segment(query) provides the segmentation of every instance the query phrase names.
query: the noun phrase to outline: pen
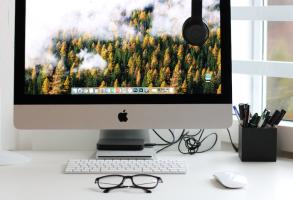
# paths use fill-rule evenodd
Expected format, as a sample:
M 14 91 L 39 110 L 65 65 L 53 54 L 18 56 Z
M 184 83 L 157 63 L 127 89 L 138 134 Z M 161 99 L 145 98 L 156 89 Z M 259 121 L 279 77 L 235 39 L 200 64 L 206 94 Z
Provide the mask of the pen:
M 239 111 L 238 111 L 236 106 L 233 106 L 233 109 L 236 116 L 239 121 L 240 121 L 240 115 Z
M 244 115 L 244 104 L 240 103 L 239 106 L 239 111 L 240 121 L 240 125 L 244 126 L 243 125 Z
M 262 128 L 266 127 L 270 118 L 271 118 L 270 114 L 267 114 L 264 121 L 262 125 Z
M 253 128 L 257 127 L 258 121 L 259 116 L 258 115 L 256 112 L 252 117 L 250 121 L 249 122 L 249 127 Z
M 258 116 L 255 121 L 255 126 L 253 127 L 257 128 L 258 125 L 261 118 L 261 116 Z
M 263 125 L 267 122 L 265 122 L 269 116 L 270 115 L 270 111 L 266 109 L 265 109 L 262 114 L 257 127 L 259 128 L 263 127 Z
M 281 112 L 278 110 L 277 109 L 268 121 L 268 124 L 273 127 L 280 117 L 281 116 Z
M 244 104 L 244 116 L 243 123 L 243 127 L 248 127 L 248 123 L 250 114 L 250 106 L 248 104 Z
M 277 121 L 276 119 L 276 123 L 275 121 L 274 125 L 279 125 L 279 124 L 282 120 L 284 117 L 286 113 L 286 111 L 282 109 L 281 112 L 280 117 L 279 117 Z

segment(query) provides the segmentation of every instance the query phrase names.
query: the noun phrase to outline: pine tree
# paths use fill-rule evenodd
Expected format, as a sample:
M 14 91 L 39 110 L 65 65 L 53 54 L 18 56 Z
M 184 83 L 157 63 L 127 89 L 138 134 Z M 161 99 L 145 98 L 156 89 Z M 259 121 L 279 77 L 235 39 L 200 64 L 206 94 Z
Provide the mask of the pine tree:
M 139 69 L 141 69 L 141 56 L 139 55 L 138 54 L 135 58 L 135 66 Z
M 81 37 L 80 37 L 77 42 L 77 46 L 79 49 L 83 49 L 83 42 Z
M 141 44 L 140 43 L 140 38 L 138 34 L 135 39 L 136 46 L 137 45 Z
M 149 37 L 147 34 L 144 38 L 142 46 L 143 50 L 144 49 L 149 45 Z
M 166 68 L 164 67 L 160 69 L 159 77 L 159 81 L 160 83 L 164 82 L 166 77 L 165 76 L 165 72 Z
M 36 66 L 32 68 L 31 75 L 31 90 L 32 94 L 37 94 L 38 90 L 37 79 L 38 75 L 37 77 L 37 71 Z
M 102 88 L 106 87 L 106 82 L 104 81 L 103 80 L 100 86 L 100 88 Z
M 116 78 L 120 76 L 121 71 L 119 63 L 117 63 L 114 69 L 114 74 Z
M 128 72 L 129 76 L 132 76 L 134 73 L 134 68 L 135 70 L 134 65 L 134 61 L 133 57 L 130 57 L 129 61 L 128 62 L 128 69 L 129 67 Z
M 215 44 L 213 50 L 212 49 L 212 54 L 213 54 L 215 59 L 219 58 L 218 57 L 219 50 L 217 46 L 217 44 Z
M 140 86 L 141 84 L 141 75 L 140 70 L 138 70 L 136 76 L 136 86 Z
M 183 45 L 180 45 L 178 51 L 177 56 L 179 61 L 181 61 L 182 60 L 184 55 L 183 56 L 184 52 L 184 48 Z
M 167 85 L 165 81 L 163 81 L 160 87 L 165 88 L 163 87 L 167 87 Z
M 103 45 L 101 52 L 101 57 L 106 60 L 107 60 L 108 56 L 108 51 L 107 53 L 106 45 Z
M 113 68 L 113 64 L 114 63 L 110 62 L 108 64 L 107 70 L 108 69 L 110 73 L 113 71 L 114 67 Z
M 155 46 L 155 38 L 152 36 L 149 37 L 149 42 L 150 46 Z
M 152 70 L 149 70 L 147 73 L 146 77 L 147 81 L 147 86 L 150 86 L 152 83 L 153 79 L 153 75 Z
M 158 77 L 158 73 L 157 69 L 154 69 L 152 73 L 152 82 L 154 83 L 155 82 L 156 83 L 158 79 L 159 75 Z M 157 86 L 157 85 L 156 84 L 156 86 Z
M 156 55 L 155 52 L 152 56 L 151 63 L 151 69 L 155 69 L 156 68 L 158 64 L 158 60 Z
M 100 42 L 98 42 L 95 48 L 97 54 L 101 54 L 102 47 L 101 46 Z
M 71 50 L 68 54 L 68 60 L 70 64 L 74 63 L 75 59 L 75 55 L 76 56 L 73 50 Z
M 73 38 L 71 42 L 72 46 L 77 46 L 77 44 L 78 42 L 76 38 L 74 38 L 74 40 Z
M 217 93 L 218 95 L 222 94 L 222 88 L 221 84 L 220 84 L 217 90 Z
M 145 11 L 141 11 L 143 12 L 140 12 L 139 18 L 142 22 L 143 21 L 145 20 L 147 16 Z
M 114 83 L 114 88 L 118 88 L 119 86 L 119 82 L 117 78 Z
M 220 41 L 221 39 L 221 29 L 219 27 L 217 30 L 217 40 Z
M 56 49 L 58 53 L 60 52 L 61 48 L 61 42 L 59 40 L 56 44 Z M 59 53 L 59 55 L 60 55 L 60 54 Z
M 70 80 L 69 76 L 67 76 L 65 81 L 64 84 L 64 89 L 66 93 L 68 93 L 70 89 Z
M 74 62 L 71 66 L 70 71 L 69 73 L 71 77 L 73 77 L 75 72 L 75 66 L 76 66 Z
M 52 89 L 50 92 L 50 94 L 56 95 L 57 94 L 61 94 L 63 91 L 63 85 L 62 80 L 64 76 L 65 70 L 62 59 L 58 64 L 55 70 L 55 72 L 53 76 Z
M 127 85 L 126 81 L 123 81 L 121 85 L 121 87 L 127 87 Z
M 113 47 L 111 43 L 109 43 L 107 51 L 110 53 L 114 52 L 113 51 Z
M 186 79 L 185 79 L 182 85 L 181 89 L 183 93 L 186 93 L 187 91 L 187 83 Z
M 142 58 L 143 60 L 147 60 L 148 58 L 148 53 L 147 49 L 144 49 Z
M 31 75 L 31 79 L 34 81 L 36 78 L 37 77 L 36 73 L 36 69 L 34 66 L 32 69 Z
M 80 82 L 81 76 L 81 70 L 79 68 L 78 71 L 76 75 L 76 77 Z
M 219 52 L 218 54 L 217 63 L 218 69 L 220 72 L 221 68 L 221 64 L 222 66 L 221 61 L 221 52 Z
M 193 58 L 192 57 L 190 53 L 188 53 L 185 58 L 185 61 L 188 66 L 192 65 Z
M 200 80 L 200 74 L 199 70 L 196 70 L 195 77 L 194 76 L 194 80 L 197 84 Z
M 66 55 L 67 51 L 67 46 L 66 42 L 62 42 L 61 49 L 60 50 L 60 54 L 62 58 L 63 56 L 63 59 Z
M 164 57 L 163 66 L 166 67 L 170 65 L 171 61 L 169 49 L 168 47 L 165 52 Z
M 181 64 L 182 63 L 178 62 L 174 69 L 171 81 L 171 86 L 175 88 L 179 89 L 180 86 L 182 82 L 182 78 L 181 73 L 182 73 L 181 68 Z
M 42 94 L 47 95 L 49 94 L 50 90 L 50 83 L 48 78 L 46 78 L 43 83 L 42 88 Z
M 110 72 L 108 68 L 105 69 L 103 74 L 106 79 L 109 75 L 110 77 Z
M 188 84 L 191 84 L 193 81 L 193 77 L 195 76 L 196 72 L 196 70 L 194 66 L 192 65 L 191 65 L 188 71 L 187 75 L 187 79 L 186 79 Z
M 154 55 L 158 56 L 160 54 L 161 50 L 160 44 L 158 45 L 157 46 L 153 54 Z M 153 44 L 153 46 L 154 46 L 154 45 Z
M 201 76 L 204 76 L 206 73 L 206 68 L 203 68 L 201 72 Z
M 165 79 L 169 84 L 170 82 L 171 76 L 171 72 L 170 67 L 167 67 L 165 71 Z

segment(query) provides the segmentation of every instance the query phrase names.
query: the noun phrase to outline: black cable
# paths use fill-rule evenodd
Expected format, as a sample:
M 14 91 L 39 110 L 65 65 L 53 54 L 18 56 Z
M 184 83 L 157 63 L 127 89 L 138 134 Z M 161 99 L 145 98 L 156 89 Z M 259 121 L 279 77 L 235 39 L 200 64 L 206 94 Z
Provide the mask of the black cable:
M 171 134 L 173 138 L 172 142 L 168 141 L 161 136 L 154 128 L 153 131 L 161 140 L 167 144 L 174 143 L 175 139 L 175 135 L 171 132 Z M 170 132 L 170 129 L 169 130 Z
M 166 146 L 158 150 L 156 153 L 159 153 L 164 150 L 172 146 L 180 141 L 182 137 L 185 133 L 185 129 L 184 128 L 179 138 L 176 140 L 175 135 L 175 134 L 170 128 L 169 131 L 170 132 L 173 137 L 174 135 L 173 140 L 174 141 L 168 144 L 166 144 Z
M 173 140 L 174 143 L 175 141 L 175 135 L 171 129 L 169 129 L 170 134 L 171 133 Z
M 234 143 L 233 143 L 230 131 L 228 128 L 227 130 L 231 143 L 232 146 L 236 153 L 237 151 L 238 153 L 238 149 Z
M 177 148 L 178 148 L 179 153 L 192 155 L 198 153 L 203 153 L 209 151 L 214 148 L 216 144 L 218 139 L 218 135 L 216 133 L 212 133 L 208 135 L 202 139 L 203 135 L 205 131 L 204 129 L 199 130 L 197 133 L 193 134 L 189 134 L 189 131 L 186 131 L 186 129 L 183 129 L 180 135 L 176 141 L 175 134 L 170 128 L 169 130 L 170 134 L 171 134 L 173 139 L 172 142 L 168 141 L 161 136 L 156 130 L 153 130 L 156 135 L 163 141 L 167 144 L 160 144 L 160 145 L 164 147 L 158 150 L 157 153 L 158 153 L 176 144 L 178 144 Z M 205 150 L 199 151 L 201 144 L 209 138 L 212 136 L 216 136 L 214 142 L 211 146 L 211 147 Z M 153 145 L 155 146 L 159 146 L 159 144 L 158 145 Z

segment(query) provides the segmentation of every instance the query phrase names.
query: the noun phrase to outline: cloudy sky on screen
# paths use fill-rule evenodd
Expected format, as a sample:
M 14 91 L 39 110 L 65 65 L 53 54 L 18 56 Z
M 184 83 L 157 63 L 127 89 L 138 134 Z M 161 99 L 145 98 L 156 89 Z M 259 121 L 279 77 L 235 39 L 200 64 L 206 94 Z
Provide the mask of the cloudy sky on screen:
M 43 62 L 54 62 L 56 59 L 47 53 L 47 48 L 53 35 L 59 31 L 63 31 L 75 29 L 81 34 L 87 32 L 100 39 L 113 39 L 115 33 L 122 37 L 129 35 L 135 34 L 135 30 L 126 23 L 114 23 L 120 20 L 122 11 L 126 11 L 128 17 L 132 11 L 136 9 L 142 9 L 151 4 L 154 5 L 152 34 L 155 35 L 161 34 L 178 35 L 182 34 L 182 26 L 184 22 L 191 14 L 191 0 L 26 0 L 26 7 L 26 67 L 30 66 L 36 62 L 40 64 Z M 204 8 L 204 17 L 206 21 L 220 22 L 219 12 L 209 13 L 205 7 L 219 3 L 219 0 L 203 0 Z

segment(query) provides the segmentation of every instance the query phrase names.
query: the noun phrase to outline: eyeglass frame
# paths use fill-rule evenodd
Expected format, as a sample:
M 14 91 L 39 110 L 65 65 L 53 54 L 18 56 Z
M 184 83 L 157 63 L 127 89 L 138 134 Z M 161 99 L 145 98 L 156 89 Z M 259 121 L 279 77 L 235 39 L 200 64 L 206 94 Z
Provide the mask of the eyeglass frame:
M 108 175 L 99 177 L 95 179 L 95 184 L 97 184 L 100 189 L 105 190 L 102 192 L 107 193 L 111 191 L 111 190 L 125 188 L 135 188 L 144 190 L 147 193 L 151 193 L 151 189 L 155 189 L 158 185 L 159 183 L 163 183 L 163 181 L 161 177 L 155 176 L 148 174 L 138 174 L 130 176 L 126 176 L 117 174 L 118 175 Z M 146 187 L 140 186 L 134 183 L 133 178 L 140 176 L 151 177 L 157 179 L 157 182 L 155 186 L 151 187 Z M 109 177 L 122 177 L 122 179 L 121 183 L 116 185 L 117 186 L 109 187 L 102 187 L 98 181 L 104 178 L 108 178 Z M 123 186 L 124 183 L 126 179 L 130 179 L 132 183 L 132 186 Z

